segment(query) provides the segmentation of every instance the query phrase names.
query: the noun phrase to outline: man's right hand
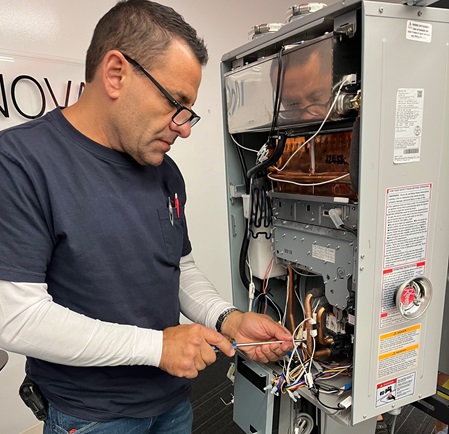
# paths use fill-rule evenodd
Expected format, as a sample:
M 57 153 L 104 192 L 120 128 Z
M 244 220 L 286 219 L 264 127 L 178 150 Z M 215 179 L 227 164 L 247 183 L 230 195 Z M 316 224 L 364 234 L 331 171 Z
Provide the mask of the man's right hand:
M 163 343 L 162 354 L 159 368 L 174 376 L 180 377 L 193 378 L 197 377 L 198 373 L 209 365 L 216 361 L 216 355 L 212 345 L 218 348 L 230 358 L 236 353 L 230 342 L 221 334 L 207 327 L 196 324 L 191 324 L 167 328 L 163 332 Z

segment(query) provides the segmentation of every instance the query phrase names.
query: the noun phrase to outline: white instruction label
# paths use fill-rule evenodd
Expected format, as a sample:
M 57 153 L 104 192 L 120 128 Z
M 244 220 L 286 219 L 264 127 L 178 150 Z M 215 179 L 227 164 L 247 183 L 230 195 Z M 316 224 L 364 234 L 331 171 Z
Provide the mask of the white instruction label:
M 423 114 L 424 104 L 424 89 L 410 88 L 399 88 L 397 92 L 395 123 L 394 154 L 394 164 L 415 162 L 420 161 L 420 157 L 422 136 Z
M 406 39 L 421 42 L 430 43 L 432 39 L 432 25 L 427 23 L 409 20 L 408 19 L 406 27 Z
M 313 245 L 312 248 L 312 256 L 317 259 L 324 260 L 322 261 L 328 262 L 335 263 L 335 253 L 336 253 L 335 249 L 317 245 Z
M 376 397 L 376 408 L 384 405 L 393 403 L 397 400 L 405 397 L 413 395 L 415 387 L 416 379 L 416 372 L 412 372 L 412 373 L 377 384 Z
M 431 192 L 432 184 L 422 184 L 424 185 L 406 186 L 387 189 L 386 196 L 386 219 L 385 224 L 384 269 L 385 269 L 412 263 L 416 264 L 425 260 L 426 254 L 429 213 Z
M 417 366 L 421 325 L 416 325 L 382 335 L 379 338 L 378 374 L 378 378 L 385 377 Z

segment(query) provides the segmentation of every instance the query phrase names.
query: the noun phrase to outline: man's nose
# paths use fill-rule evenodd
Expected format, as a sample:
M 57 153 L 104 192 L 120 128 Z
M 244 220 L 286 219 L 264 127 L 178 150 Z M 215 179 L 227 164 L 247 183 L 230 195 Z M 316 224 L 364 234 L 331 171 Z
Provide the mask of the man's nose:
M 190 136 L 191 132 L 191 127 L 190 122 L 187 122 L 181 126 L 177 125 L 172 121 L 170 125 L 170 129 L 173 131 L 177 132 L 178 135 L 182 138 L 186 138 Z

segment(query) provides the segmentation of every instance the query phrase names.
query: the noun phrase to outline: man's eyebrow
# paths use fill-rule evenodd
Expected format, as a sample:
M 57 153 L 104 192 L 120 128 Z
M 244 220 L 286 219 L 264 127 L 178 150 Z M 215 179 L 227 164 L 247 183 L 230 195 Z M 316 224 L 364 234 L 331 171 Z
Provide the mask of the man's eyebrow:
M 321 88 L 315 89 L 306 95 L 307 99 L 307 100 L 315 102 L 317 101 L 325 103 L 324 102 L 326 101 L 323 101 L 323 97 L 327 99 L 329 95 L 329 92 L 327 88 L 323 87 Z
M 190 98 L 182 91 L 176 91 L 172 93 L 171 93 L 176 99 L 177 101 L 183 105 L 189 105 L 192 103 Z

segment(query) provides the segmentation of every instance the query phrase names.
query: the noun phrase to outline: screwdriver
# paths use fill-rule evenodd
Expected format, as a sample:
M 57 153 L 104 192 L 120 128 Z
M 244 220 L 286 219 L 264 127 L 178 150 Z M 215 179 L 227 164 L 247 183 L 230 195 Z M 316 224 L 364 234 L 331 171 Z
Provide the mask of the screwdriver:
M 231 342 L 233 348 L 236 349 L 240 347 L 249 346 L 256 346 L 270 344 L 274 344 L 278 343 L 281 344 L 288 341 L 282 340 L 273 341 L 255 342 L 245 343 L 241 343 Z M 297 339 L 293 341 L 296 346 L 299 342 L 300 343 L 304 341 L 301 339 Z M 218 347 L 211 345 L 215 352 L 220 351 Z

